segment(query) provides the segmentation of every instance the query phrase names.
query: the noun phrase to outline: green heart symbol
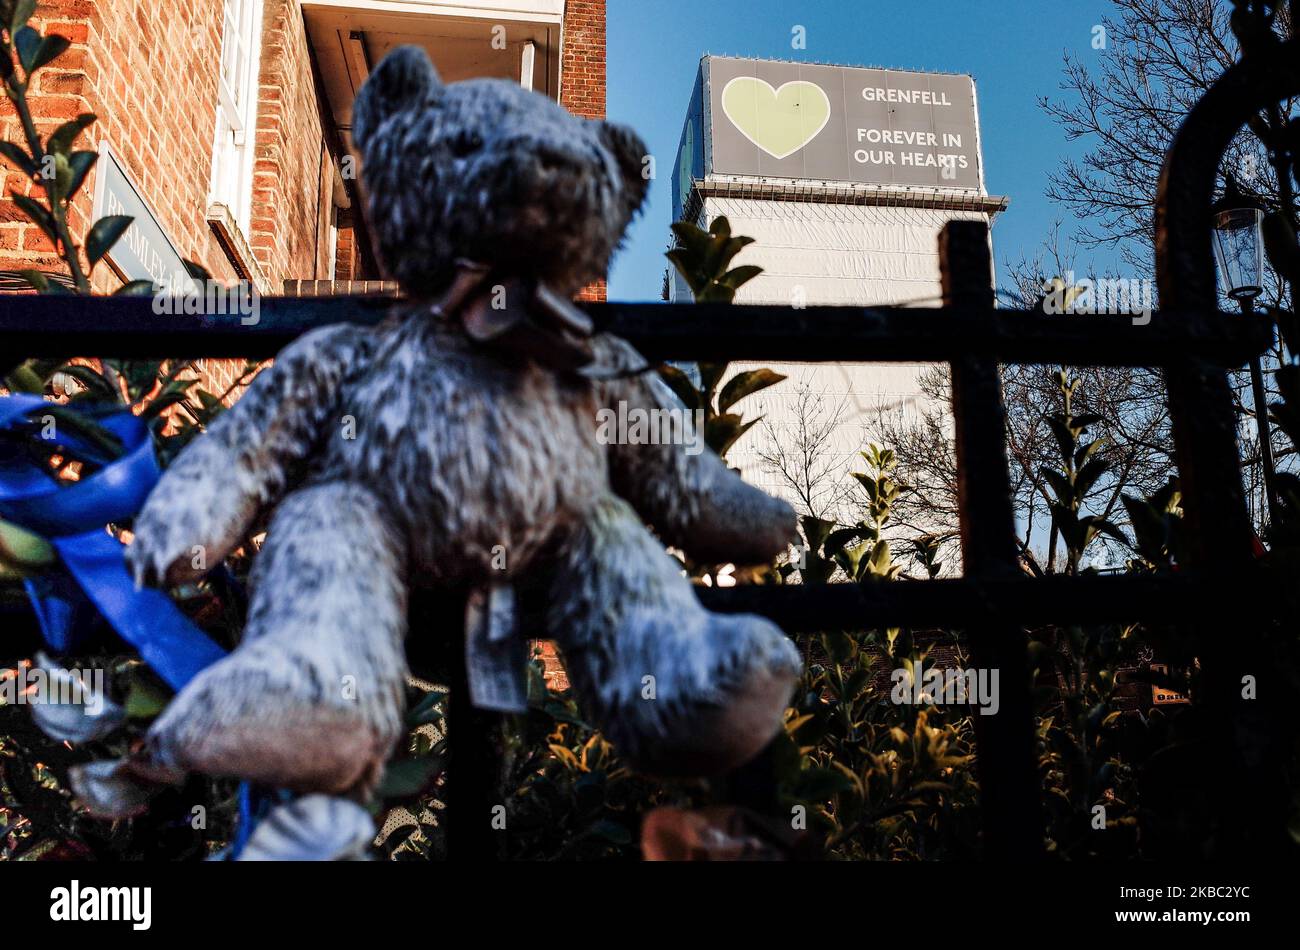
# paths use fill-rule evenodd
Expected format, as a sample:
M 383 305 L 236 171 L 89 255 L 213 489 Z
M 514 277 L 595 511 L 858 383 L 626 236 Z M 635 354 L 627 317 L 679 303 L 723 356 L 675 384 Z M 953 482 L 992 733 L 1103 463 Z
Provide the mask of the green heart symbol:
M 776 90 L 766 81 L 753 77 L 735 77 L 724 86 L 721 100 L 724 113 L 743 135 L 774 158 L 782 159 L 804 147 L 822 131 L 830 118 L 830 101 L 824 90 L 814 83 L 802 80 L 787 82 Z

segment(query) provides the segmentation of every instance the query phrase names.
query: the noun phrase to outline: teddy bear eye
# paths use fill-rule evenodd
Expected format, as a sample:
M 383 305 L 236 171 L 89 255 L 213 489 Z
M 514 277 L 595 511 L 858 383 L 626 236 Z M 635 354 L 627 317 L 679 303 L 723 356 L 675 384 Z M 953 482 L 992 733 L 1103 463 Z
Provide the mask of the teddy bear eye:
M 471 130 L 462 130 L 452 137 L 448 144 L 449 149 L 455 157 L 464 157 L 480 149 L 483 145 L 483 141 L 479 133 Z

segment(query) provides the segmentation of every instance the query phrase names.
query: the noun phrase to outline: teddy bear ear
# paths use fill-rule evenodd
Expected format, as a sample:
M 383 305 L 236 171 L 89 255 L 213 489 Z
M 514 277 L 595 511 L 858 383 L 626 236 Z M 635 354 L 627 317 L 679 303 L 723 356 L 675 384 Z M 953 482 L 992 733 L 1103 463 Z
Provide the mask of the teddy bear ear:
M 600 138 L 613 154 L 623 174 L 624 182 L 632 198 L 633 207 L 638 208 L 644 199 L 649 183 L 646 172 L 647 166 L 648 149 L 639 135 L 627 126 L 601 121 Z
M 444 87 L 426 51 L 421 46 L 405 45 L 395 49 L 385 57 L 371 73 L 356 97 L 353 106 L 352 131 L 353 143 L 363 151 L 369 139 L 388 117 L 411 108 L 417 108 L 431 99 Z

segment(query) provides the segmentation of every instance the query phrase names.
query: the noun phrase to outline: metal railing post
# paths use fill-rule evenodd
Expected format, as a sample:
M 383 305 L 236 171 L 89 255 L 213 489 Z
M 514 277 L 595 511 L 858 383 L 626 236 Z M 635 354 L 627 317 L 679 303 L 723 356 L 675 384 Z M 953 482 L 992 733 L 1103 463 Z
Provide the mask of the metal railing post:
M 967 628 L 974 667 L 999 671 L 1000 707 L 995 716 L 974 715 L 985 856 L 990 859 L 1027 859 L 1041 856 L 1043 831 L 1026 634 L 1016 623 L 999 619 L 976 622 Z M 1005 446 L 1006 419 L 998 363 L 989 357 L 963 356 L 952 359 L 952 388 L 964 575 L 975 582 L 1005 580 L 1021 575 L 1015 537 L 1015 522 Z M 978 221 L 950 221 L 940 235 L 940 253 L 944 306 L 989 308 L 994 304 L 988 226 Z

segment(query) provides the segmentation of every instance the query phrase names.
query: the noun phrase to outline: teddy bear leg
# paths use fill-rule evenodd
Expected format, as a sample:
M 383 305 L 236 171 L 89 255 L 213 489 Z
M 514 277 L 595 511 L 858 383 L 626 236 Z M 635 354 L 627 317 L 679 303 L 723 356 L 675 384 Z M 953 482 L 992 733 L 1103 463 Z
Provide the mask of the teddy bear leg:
M 404 704 L 406 608 L 405 545 L 380 502 L 365 488 L 343 482 L 301 488 L 285 498 L 275 513 L 252 575 L 253 594 L 243 641 L 234 653 L 206 670 L 181 691 L 150 730 L 147 743 L 151 759 L 167 768 L 236 777 L 303 792 L 364 793 L 373 786 L 401 730 Z
M 548 628 L 564 653 L 566 668 L 581 701 L 621 753 L 643 771 L 678 777 L 722 773 L 753 757 L 777 732 L 801 666 L 799 653 L 776 625 L 758 615 L 709 613 L 699 603 L 678 562 L 669 556 L 628 503 L 612 494 L 598 501 L 566 544 L 552 591 Z

